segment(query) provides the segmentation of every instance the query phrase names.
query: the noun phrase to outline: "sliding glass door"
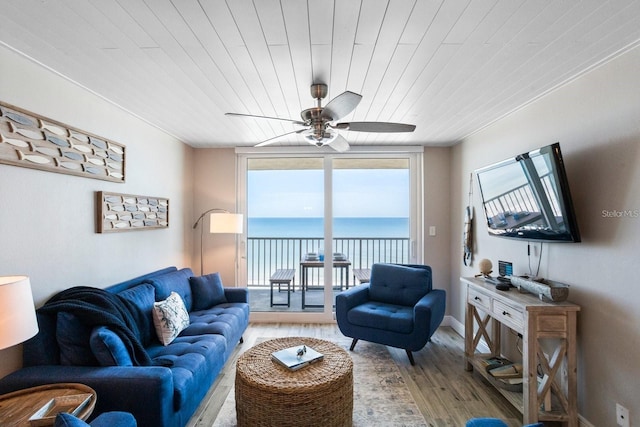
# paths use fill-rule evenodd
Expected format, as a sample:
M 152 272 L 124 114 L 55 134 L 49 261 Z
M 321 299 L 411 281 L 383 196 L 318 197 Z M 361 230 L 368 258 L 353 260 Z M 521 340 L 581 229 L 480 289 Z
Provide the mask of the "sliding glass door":
M 356 271 L 367 269 L 376 262 L 406 263 L 410 261 L 410 216 L 411 208 L 410 185 L 410 163 L 408 158 L 338 158 L 333 160 L 332 168 L 333 174 L 333 236 L 336 258 L 348 258 Z
M 311 310 L 322 311 L 324 299 L 323 275 L 321 269 L 324 258 L 324 219 L 325 201 L 324 178 L 325 174 L 323 159 L 318 157 L 247 158 L 246 213 L 247 218 L 246 249 L 246 261 L 247 283 L 252 290 L 252 311 L 290 311 Z M 279 283 L 272 291 L 271 280 L 277 273 L 280 279 L 287 279 L 282 270 L 297 270 L 291 283 Z
M 342 155 L 332 153 L 296 155 L 276 153 L 272 155 L 261 153 L 239 153 L 239 204 L 247 219 L 247 226 L 240 245 L 240 283 L 246 283 L 249 289 L 252 315 L 264 319 L 293 320 L 297 318 L 324 320 L 331 318 L 336 295 L 364 281 L 371 265 L 376 262 L 419 262 L 421 255 L 418 251 L 421 227 L 418 220 L 421 216 L 420 155 L 415 153 Z

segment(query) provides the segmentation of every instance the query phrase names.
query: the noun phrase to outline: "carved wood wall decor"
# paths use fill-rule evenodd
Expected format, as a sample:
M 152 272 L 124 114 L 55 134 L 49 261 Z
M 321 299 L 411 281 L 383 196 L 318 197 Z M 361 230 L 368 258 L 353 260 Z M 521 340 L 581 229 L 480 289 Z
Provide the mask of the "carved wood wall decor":
M 169 224 L 169 199 L 165 198 L 105 192 L 100 191 L 96 193 L 97 203 L 97 233 L 103 233 L 136 230 L 142 230 L 158 228 L 168 228 Z
M 0 163 L 117 182 L 125 182 L 125 146 L 56 121 L 21 109 L 11 105 L 0 102 Z

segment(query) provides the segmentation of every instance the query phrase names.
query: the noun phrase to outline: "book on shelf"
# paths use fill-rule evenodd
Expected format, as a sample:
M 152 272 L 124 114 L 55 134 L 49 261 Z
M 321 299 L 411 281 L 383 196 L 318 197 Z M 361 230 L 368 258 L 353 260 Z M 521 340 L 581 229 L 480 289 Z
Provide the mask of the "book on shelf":
M 511 365 L 513 362 L 507 359 L 502 357 L 496 356 L 497 357 L 492 357 L 480 359 L 480 364 L 484 367 L 487 372 L 495 368 Z
M 522 376 L 518 377 L 510 378 L 497 378 L 497 380 L 503 382 L 507 384 L 512 385 L 522 384 L 523 382 L 524 381 Z
M 518 363 L 513 363 L 513 364 L 497 367 L 489 370 L 489 372 L 493 377 L 501 379 L 522 378 L 523 374 L 523 369 L 522 364 Z
M 302 344 L 277 351 L 272 353 L 272 360 L 293 371 L 297 370 L 316 362 L 323 360 L 323 356 L 324 355 L 309 347 Z

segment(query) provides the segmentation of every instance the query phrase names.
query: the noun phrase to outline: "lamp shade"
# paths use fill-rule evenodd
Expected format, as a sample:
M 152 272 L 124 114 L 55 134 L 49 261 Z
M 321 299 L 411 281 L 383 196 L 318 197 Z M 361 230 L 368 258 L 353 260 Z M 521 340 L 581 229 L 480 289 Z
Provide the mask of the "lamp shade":
M 210 233 L 224 233 L 241 234 L 243 231 L 243 214 L 238 214 L 228 213 L 210 213 Z
M 0 277 L 0 349 L 4 349 L 21 343 L 34 336 L 38 331 L 38 327 L 29 278 L 25 276 L 8 276 L 4 277 Z

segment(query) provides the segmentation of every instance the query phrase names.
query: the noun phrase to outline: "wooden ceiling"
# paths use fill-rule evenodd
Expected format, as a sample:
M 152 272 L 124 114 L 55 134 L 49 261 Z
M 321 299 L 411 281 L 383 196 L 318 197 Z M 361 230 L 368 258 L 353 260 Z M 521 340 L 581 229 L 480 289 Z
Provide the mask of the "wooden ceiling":
M 356 110 L 341 121 L 387 121 L 417 124 L 414 134 L 341 133 L 353 145 L 451 145 L 640 43 L 640 1 L 634 0 L 307 0 L 0 0 L 0 43 L 88 89 L 194 147 L 252 146 L 263 140 L 297 129 L 286 122 L 226 117 L 225 111 L 299 119 L 300 110 L 316 105 L 308 89 L 313 82 L 328 84 L 329 93 L 323 104 L 346 89 L 364 95 Z M 306 145 L 299 135 L 280 139 L 275 145 Z

